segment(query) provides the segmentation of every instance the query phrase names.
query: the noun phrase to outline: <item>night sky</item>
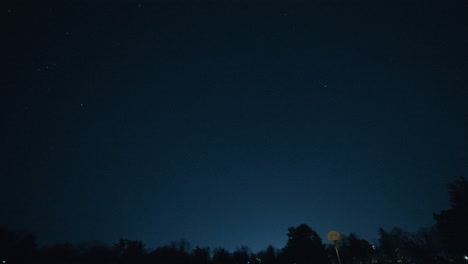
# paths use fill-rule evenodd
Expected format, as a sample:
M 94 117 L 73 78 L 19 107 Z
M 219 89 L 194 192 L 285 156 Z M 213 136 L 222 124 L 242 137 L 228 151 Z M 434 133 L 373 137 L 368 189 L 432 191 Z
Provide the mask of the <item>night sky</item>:
M 279 249 L 285 245 L 287 228 L 306 223 L 324 238 L 327 231 L 353 232 L 372 242 L 378 237 L 378 228 L 400 227 L 409 232 L 434 224 L 432 214 L 449 207 L 447 184 L 466 173 L 467 152 L 468 8 L 466 1 L 372 1 L 303 1 L 103 1 L 73 0 L 69 1 L 10 1 L 1 7 L 3 26 L 2 72 L 0 96 L 1 125 L 0 138 L 1 161 L 0 226 L 25 229 L 35 234 L 40 245 L 69 241 L 74 242 L 98 240 L 111 243 L 123 238 L 142 241 L 153 249 L 184 237 L 195 246 L 226 247 L 229 251 L 246 244 L 256 252 L 271 244 Z

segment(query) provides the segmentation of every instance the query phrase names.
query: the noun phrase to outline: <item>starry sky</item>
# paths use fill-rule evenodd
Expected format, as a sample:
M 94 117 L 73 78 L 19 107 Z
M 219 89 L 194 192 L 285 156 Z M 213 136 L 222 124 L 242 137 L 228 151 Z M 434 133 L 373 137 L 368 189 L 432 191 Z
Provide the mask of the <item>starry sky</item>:
M 393 1 L 275 1 L 103 1 L 74 0 L 70 1 L 10 1 L 2 5 L 2 16 L 5 20 L 2 59 L 4 67 L 0 89 L 1 132 L 1 156 L 0 226 L 25 229 L 35 234 L 40 245 L 69 241 L 73 242 L 99 240 L 111 244 L 121 237 L 142 241 L 153 249 L 184 237 L 195 246 L 226 247 L 230 251 L 245 244 L 255 251 L 270 245 L 280 248 L 286 244 L 288 227 L 306 223 L 324 238 L 327 231 L 353 232 L 372 242 L 377 238 L 379 226 L 386 229 L 397 226 L 409 231 L 434 224 L 432 214 L 449 207 L 447 184 L 466 173 L 466 116 L 468 71 L 467 2 Z

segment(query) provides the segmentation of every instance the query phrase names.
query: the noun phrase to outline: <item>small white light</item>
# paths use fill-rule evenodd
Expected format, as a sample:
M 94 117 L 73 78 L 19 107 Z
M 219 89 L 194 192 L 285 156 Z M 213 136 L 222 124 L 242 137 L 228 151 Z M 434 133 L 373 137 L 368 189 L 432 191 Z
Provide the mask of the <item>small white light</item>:
M 464 257 L 465 260 L 468 260 L 468 256 L 466 254 Z

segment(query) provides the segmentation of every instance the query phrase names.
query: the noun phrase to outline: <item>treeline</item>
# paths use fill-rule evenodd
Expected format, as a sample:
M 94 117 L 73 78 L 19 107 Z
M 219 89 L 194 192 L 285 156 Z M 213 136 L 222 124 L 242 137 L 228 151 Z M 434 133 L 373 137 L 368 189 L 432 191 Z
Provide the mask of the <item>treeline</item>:
M 121 239 L 111 246 L 98 242 L 78 245 L 67 243 L 44 247 L 38 247 L 34 236 L 23 232 L 5 229 L 0 229 L 0 262 L 7 264 L 24 264 L 28 263 L 49 264 L 232 264 L 338 264 L 337 254 L 333 245 L 325 245 L 319 235 L 309 225 L 303 224 L 296 227 L 290 227 L 287 233 L 288 239 L 286 245 L 281 249 L 270 246 L 260 252 L 253 252 L 247 247 L 241 247 L 232 252 L 223 248 L 193 247 L 185 240 L 181 240 L 168 245 L 151 250 L 145 247 L 142 241 Z M 387 264 L 468 264 L 468 258 L 468 198 L 468 184 L 465 178 L 460 178 L 449 186 L 451 208 L 434 215 L 436 224 L 432 227 L 410 233 L 397 228 L 390 230 L 379 229 L 379 239 L 374 245 L 352 233 L 343 237 L 342 241 L 338 243 L 338 250 L 340 254 L 342 264 L 374 264 L 378 263 Z

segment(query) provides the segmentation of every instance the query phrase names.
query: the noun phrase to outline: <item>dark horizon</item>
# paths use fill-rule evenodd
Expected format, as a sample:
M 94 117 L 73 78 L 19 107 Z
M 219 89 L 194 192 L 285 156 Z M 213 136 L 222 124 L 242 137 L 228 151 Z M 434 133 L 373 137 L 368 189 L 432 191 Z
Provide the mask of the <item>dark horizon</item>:
M 83 1 L 36 3 L 17 1 L 6 3 L 2 10 L 7 22 L 4 60 L 7 67 L 0 92 L 2 153 L 0 205 L 0 226 L 25 229 L 37 235 L 39 244 L 100 240 L 110 244 L 120 238 L 143 241 L 153 248 L 183 238 L 195 245 L 233 249 L 245 245 L 258 252 L 270 244 L 278 248 L 286 243 L 287 227 L 308 224 L 325 240 L 326 231 L 337 230 L 345 234 L 353 232 L 373 243 L 380 227 L 388 230 L 396 226 L 408 231 L 434 225 L 433 214 L 450 207 L 446 186 L 466 173 L 467 38 L 466 31 L 468 6 L 462 2 L 438 3 L 415 1 L 386 3 L 323 1 L 304 2 L 226 1 Z

